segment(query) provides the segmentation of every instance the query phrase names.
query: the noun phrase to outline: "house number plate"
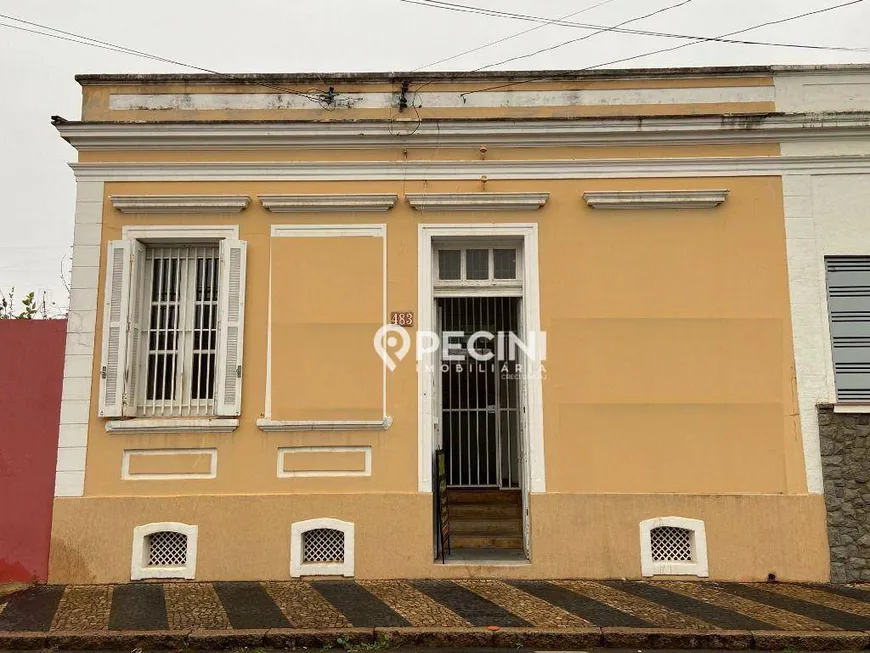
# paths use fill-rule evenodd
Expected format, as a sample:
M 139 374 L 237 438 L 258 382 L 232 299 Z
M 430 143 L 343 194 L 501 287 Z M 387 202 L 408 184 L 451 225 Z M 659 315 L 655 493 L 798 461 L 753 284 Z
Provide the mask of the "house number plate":
M 390 324 L 405 327 L 411 327 L 415 326 L 414 319 L 414 313 L 411 311 L 403 311 L 397 312 L 395 311 L 390 313 Z

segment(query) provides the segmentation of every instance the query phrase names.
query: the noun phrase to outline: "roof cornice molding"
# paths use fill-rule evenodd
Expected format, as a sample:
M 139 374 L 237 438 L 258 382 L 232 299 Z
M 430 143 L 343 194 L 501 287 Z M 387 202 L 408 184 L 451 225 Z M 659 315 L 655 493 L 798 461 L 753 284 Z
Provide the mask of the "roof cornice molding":
M 245 181 L 249 180 L 298 181 L 447 180 L 480 180 L 482 175 L 491 180 L 680 177 L 763 176 L 787 174 L 862 174 L 870 172 L 870 155 L 844 155 L 759 156 L 753 157 L 676 157 L 609 159 L 418 161 L 248 162 L 176 162 L 142 163 L 123 162 L 101 163 L 86 162 L 69 164 L 78 180 L 109 181 Z
M 402 146 L 454 148 L 487 146 L 531 147 L 678 144 L 758 143 L 870 136 L 870 112 L 850 113 L 748 114 L 671 117 L 623 117 L 562 120 L 461 120 L 417 123 L 403 135 L 402 124 L 385 121 L 307 122 L 262 122 L 94 123 L 70 122 L 57 124 L 58 133 L 80 151 L 165 150 L 208 151 L 258 149 L 365 149 Z
M 481 192 L 479 193 L 410 193 L 405 195 L 413 208 L 421 211 L 512 210 L 535 210 L 541 208 L 549 198 L 549 193 L 501 193 Z
M 292 212 L 334 212 L 357 211 L 386 211 L 393 207 L 398 200 L 398 195 L 394 194 L 318 194 L 284 195 L 273 194 L 258 196 L 264 207 L 270 211 L 279 213 Z
M 153 214 L 158 213 L 238 213 L 247 208 L 250 202 L 250 197 L 245 195 L 113 195 L 109 197 L 114 208 L 123 213 Z
M 697 209 L 714 208 L 724 202 L 729 192 L 727 189 L 711 189 L 707 190 L 668 190 L 588 191 L 583 194 L 584 201 L 592 208 L 599 209 Z

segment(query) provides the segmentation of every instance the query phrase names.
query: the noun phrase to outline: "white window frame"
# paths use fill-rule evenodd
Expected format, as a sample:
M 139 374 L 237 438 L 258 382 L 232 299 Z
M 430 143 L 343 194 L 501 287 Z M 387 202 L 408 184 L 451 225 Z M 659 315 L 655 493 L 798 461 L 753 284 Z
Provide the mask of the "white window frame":
M 700 520 L 674 516 L 647 519 L 640 522 L 640 542 L 642 577 L 649 577 L 660 575 L 692 575 L 704 578 L 709 576 L 706 533 L 704 520 Z M 660 527 L 671 527 L 683 529 L 690 531 L 692 549 L 694 560 L 690 562 L 676 562 L 654 561 L 652 556 L 651 535 L 652 530 Z
M 220 371 L 228 367 L 225 348 L 219 339 L 215 370 L 215 415 L 177 417 L 145 416 L 140 413 L 137 397 L 128 398 L 122 405 L 104 406 L 105 378 L 100 378 L 100 416 L 112 418 L 132 418 L 115 420 L 105 423 L 108 431 L 149 432 L 158 424 L 160 432 L 173 432 L 173 425 L 178 421 L 180 430 L 187 432 L 225 432 L 234 430 L 238 424 L 238 419 L 231 419 L 240 413 L 241 377 L 232 388 L 225 384 L 226 378 Z M 122 242 L 130 242 L 130 251 L 135 250 L 138 245 L 161 245 L 210 242 L 220 244 L 224 241 L 239 241 L 239 225 L 129 225 L 122 228 Z M 239 369 L 242 363 L 245 272 L 244 249 L 242 249 L 241 284 L 241 298 L 239 320 L 233 326 L 237 329 L 239 344 L 237 351 Z M 129 328 L 124 325 L 119 363 L 126 371 L 130 360 L 128 353 Z M 141 281 L 131 278 L 129 296 L 124 298 L 123 314 L 127 314 L 134 301 L 141 300 L 138 289 L 134 295 L 133 284 L 140 285 Z M 107 323 L 103 327 L 103 361 L 108 346 Z M 222 391 L 235 388 L 235 405 L 228 405 L 225 399 L 231 395 Z M 227 282 L 221 275 L 219 297 L 227 292 Z M 137 361 L 135 373 L 141 379 L 142 361 Z M 104 323 L 108 308 L 106 291 L 104 303 Z M 110 271 L 107 267 L 105 283 L 108 292 Z M 218 318 L 225 321 L 227 317 L 222 314 Z
M 198 526 L 175 522 L 157 522 L 134 527 L 131 564 L 131 580 L 158 579 L 176 578 L 181 579 L 194 580 L 196 574 Z M 146 542 L 151 535 L 163 531 L 175 532 L 183 534 L 187 537 L 186 564 L 181 566 L 148 566 L 149 551 Z
M 483 237 L 478 239 L 438 239 L 433 242 L 434 250 L 432 254 L 432 276 L 435 296 L 444 296 L 456 293 L 468 294 L 478 290 L 486 290 L 490 296 L 494 292 L 508 296 L 521 296 L 523 291 L 523 273 L 524 267 L 522 238 L 502 238 L 498 237 L 488 238 Z M 488 256 L 489 270 L 488 279 L 466 279 L 466 251 L 471 249 L 482 249 L 494 252 Z M 512 279 L 495 279 L 494 274 L 494 254 L 495 249 L 512 249 L 516 252 L 515 271 L 516 276 Z M 445 280 L 440 278 L 440 251 L 460 251 L 460 279 L 451 279 Z
M 352 577 L 354 573 L 354 543 L 355 527 L 354 523 L 331 518 L 317 518 L 293 523 L 291 528 L 290 576 L 296 578 L 306 575 L 337 576 Z M 317 529 L 329 529 L 341 531 L 344 535 L 344 561 L 340 563 L 303 563 L 303 533 Z

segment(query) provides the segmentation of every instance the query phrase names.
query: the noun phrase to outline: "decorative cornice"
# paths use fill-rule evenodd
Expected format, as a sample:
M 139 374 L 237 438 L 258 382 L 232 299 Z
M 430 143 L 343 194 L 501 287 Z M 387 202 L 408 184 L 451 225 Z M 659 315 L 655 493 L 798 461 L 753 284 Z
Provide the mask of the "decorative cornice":
M 729 191 L 725 189 L 712 189 L 710 190 L 640 190 L 618 191 L 590 191 L 583 194 L 584 201 L 592 208 L 599 209 L 690 209 L 713 208 L 725 201 Z
M 67 122 L 56 125 L 60 135 L 80 151 L 158 150 L 185 151 L 316 148 L 321 149 L 370 149 L 402 146 L 477 149 L 483 142 L 489 146 L 530 147 L 565 147 L 621 145 L 703 145 L 727 143 L 761 143 L 838 138 L 858 138 L 870 135 L 870 112 L 847 113 L 751 114 L 669 117 L 647 116 L 573 119 L 569 120 L 462 120 L 414 123 L 403 134 L 401 124 L 384 121 L 306 122 L 99 123 Z
M 491 180 L 534 179 L 542 180 L 559 179 L 678 177 L 763 176 L 787 174 L 860 174 L 870 172 L 870 154 L 837 155 L 717 157 L 674 157 L 607 159 L 419 161 L 252 162 L 70 163 L 78 180 L 117 181 L 236 181 L 257 180 L 290 181 L 455 180 L 478 180 L 485 175 Z
M 373 430 L 388 430 L 392 423 L 392 418 L 388 417 L 381 421 L 373 420 L 320 421 L 276 420 L 261 418 L 257 420 L 257 427 L 266 432 L 313 431 L 350 431 Z
M 262 195 L 258 196 L 264 207 L 273 212 L 336 212 L 359 211 L 385 211 L 393 207 L 398 200 L 398 196 L 394 194 L 307 194 L 303 195 Z
M 192 418 L 188 419 L 150 418 L 136 418 L 124 420 L 110 420 L 105 423 L 106 432 L 133 433 L 231 433 L 239 426 L 239 420 L 235 418 Z
M 499 193 L 481 192 L 479 193 L 409 193 L 406 197 L 413 208 L 422 211 L 515 210 L 533 210 L 541 208 L 549 198 L 549 193 Z
M 110 199 L 114 208 L 123 213 L 145 213 L 149 214 L 160 213 L 237 213 L 247 208 L 250 202 L 249 196 L 241 195 L 111 195 Z

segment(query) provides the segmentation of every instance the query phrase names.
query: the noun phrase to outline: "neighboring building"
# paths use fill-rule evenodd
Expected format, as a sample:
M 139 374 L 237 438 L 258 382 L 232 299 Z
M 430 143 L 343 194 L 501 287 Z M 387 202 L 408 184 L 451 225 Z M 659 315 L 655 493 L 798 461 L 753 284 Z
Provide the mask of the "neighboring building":
M 870 227 L 864 225 L 870 165 L 867 114 L 868 68 L 754 68 L 531 73 L 83 76 L 83 121 L 56 123 L 61 135 L 79 150 L 73 277 L 49 579 L 53 582 L 115 582 L 141 578 L 278 579 L 313 573 L 377 577 L 627 577 L 683 575 L 728 580 L 828 580 L 831 573 L 815 404 L 834 401 L 832 374 L 826 361 L 825 256 L 870 256 Z M 519 357 L 520 367 L 442 360 L 438 351 L 400 360 L 401 333 L 393 333 L 388 363 L 375 350 L 378 330 L 392 318 L 410 334 L 456 332 L 512 333 L 526 344 L 546 332 L 546 360 Z M 841 526 L 857 515 L 857 488 L 831 489 L 835 579 L 852 564 Z M 825 456 L 857 456 L 828 449 L 827 438 L 865 436 L 869 427 L 832 431 L 838 409 L 823 409 Z M 838 285 L 860 285 L 860 263 L 841 273 L 832 259 L 829 276 Z M 870 385 L 840 382 L 842 403 L 866 401 Z M 443 516 L 452 534 L 444 565 L 437 530 Z M 479 354 L 502 354 L 496 342 L 471 339 Z M 439 480 L 447 487 L 446 507 L 439 502 Z
M 11 320 L 0 320 L 0 583 L 47 581 L 53 494 L 64 361 L 65 320 Z

